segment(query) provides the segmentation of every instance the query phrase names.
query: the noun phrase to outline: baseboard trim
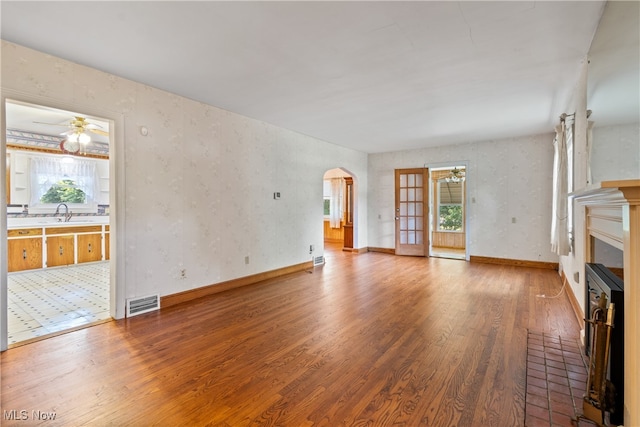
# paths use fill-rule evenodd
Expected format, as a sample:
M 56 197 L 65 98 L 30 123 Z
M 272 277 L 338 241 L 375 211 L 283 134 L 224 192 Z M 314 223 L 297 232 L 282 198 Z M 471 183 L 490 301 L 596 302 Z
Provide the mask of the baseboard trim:
M 395 255 L 395 249 L 393 248 L 388 248 L 372 247 L 368 247 L 367 250 L 369 252 L 377 252 L 390 254 Z
M 556 270 L 560 269 L 559 268 L 559 263 L 552 262 L 532 261 L 487 257 L 470 255 L 470 262 L 490 264 L 505 265 L 517 266 L 521 267 L 540 268 Z
M 294 265 L 239 278 L 210 285 L 161 297 L 161 308 L 166 308 L 189 301 L 244 286 L 251 285 L 266 280 L 275 278 L 294 273 L 314 268 L 312 261 Z
M 342 248 L 342 251 L 355 253 L 357 254 L 361 253 L 365 253 L 369 251 L 367 247 L 363 248 Z
M 561 274 L 561 280 L 566 292 L 568 298 L 581 330 L 584 330 L 585 326 L 584 314 L 581 309 L 578 301 L 568 280 L 563 270 Z

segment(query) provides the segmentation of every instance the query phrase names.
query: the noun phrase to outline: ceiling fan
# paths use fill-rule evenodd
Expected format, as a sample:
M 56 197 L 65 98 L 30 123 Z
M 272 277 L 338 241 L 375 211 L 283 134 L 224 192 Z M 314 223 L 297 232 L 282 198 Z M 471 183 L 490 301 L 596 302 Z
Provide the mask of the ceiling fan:
M 108 132 L 104 131 L 101 126 L 95 123 L 88 122 L 87 119 L 81 116 L 75 116 L 66 124 L 58 124 L 39 122 L 33 122 L 36 123 L 57 126 L 63 126 L 68 127 L 68 130 L 59 134 L 67 137 L 61 141 L 60 148 L 63 152 L 71 154 L 77 154 L 80 150 L 82 146 L 86 146 L 91 140 L 89 132 L 104 136 L 108 136 Z

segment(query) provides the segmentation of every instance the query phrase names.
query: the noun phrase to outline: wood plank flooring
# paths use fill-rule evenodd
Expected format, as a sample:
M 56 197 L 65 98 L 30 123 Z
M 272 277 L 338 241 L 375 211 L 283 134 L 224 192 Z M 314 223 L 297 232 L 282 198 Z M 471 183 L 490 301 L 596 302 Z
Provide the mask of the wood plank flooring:
M 222 293 L 126 320 L 115 321 L 8 350 L 1 355 L 2 425 L 178 426 L 183 425 L 241 426 L 256 425 L 291 426 L 418 426 L 524 426 L 527 329 L 577 338 L 578 326 L 565 295 L 550 300 L 535 297 L 539 294 L 554 295 L 562 288 L 556 271 L 469 263 L 458 260 L 406 257 L 377 253 L 354 254 L 337 249 L 326 251 L 326 266 Z M 38 422 L 36 411 L 56 414 L 54 420 Z M 7 419 L 13 415 L 28 415 L 25 421 Z

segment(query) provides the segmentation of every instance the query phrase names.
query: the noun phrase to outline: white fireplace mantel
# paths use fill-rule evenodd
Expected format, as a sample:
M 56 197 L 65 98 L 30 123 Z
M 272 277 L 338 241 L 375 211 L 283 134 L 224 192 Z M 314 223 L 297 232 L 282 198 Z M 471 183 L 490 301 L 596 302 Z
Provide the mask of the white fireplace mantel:
M 640 426 L 640 270 L 640 179 L 635 180 L 605 181 L 596 186 L 592 186 L 569 195 L 577 204 L 585 206 L 586 244 L 585 253 L 587 262 L 591 262 L 593 257 L 591 238 L 600 239 L 623 251 L 624 264 L 624 298 L 625 350 L 624 425 Z

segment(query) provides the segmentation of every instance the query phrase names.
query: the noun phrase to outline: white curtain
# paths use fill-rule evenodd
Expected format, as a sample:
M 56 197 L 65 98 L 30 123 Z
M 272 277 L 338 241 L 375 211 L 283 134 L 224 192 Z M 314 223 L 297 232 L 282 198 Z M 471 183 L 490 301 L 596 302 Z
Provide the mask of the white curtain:
M 586 146 L 587 160 L 587 184 L 593 184 L 592 172 L 591 167 L 592 140 L 593 127 L 594 123 L 593 121 L 588 121 L 587 132 Z
M 553 190 L 552 209 L 551 240 L 551 247 L 552 251 L 559 255 L 567 255 L 570 250 L 570 246 L 568 224 L 568 208 L 569 162 L 567 150 L 566 130 L 565 123 L 563 122 L 556 127 L 556 136 L 554 140 Z
M 330 224 L 331 228 L 341 228 L 341 215 L 342 217 L 341 207 L 342 178 L 331 178 L 331 187 L 330 210 Z
M 97 171 L 95 162 L 77 159 L 61 160 L 57 158 L 35 156 L 31 158 L 30 169 L 30 206 L 33 207 L 43 204 L 40 200 L 43 195 L 55 184 L 63 180 L 70 180 L 74 181 L 76 187 L 82 190 L 86 196 L 86 203 L 89 204 L 95 203 L 96 198 L 99 193 L 99 181 L 97 177 Z

